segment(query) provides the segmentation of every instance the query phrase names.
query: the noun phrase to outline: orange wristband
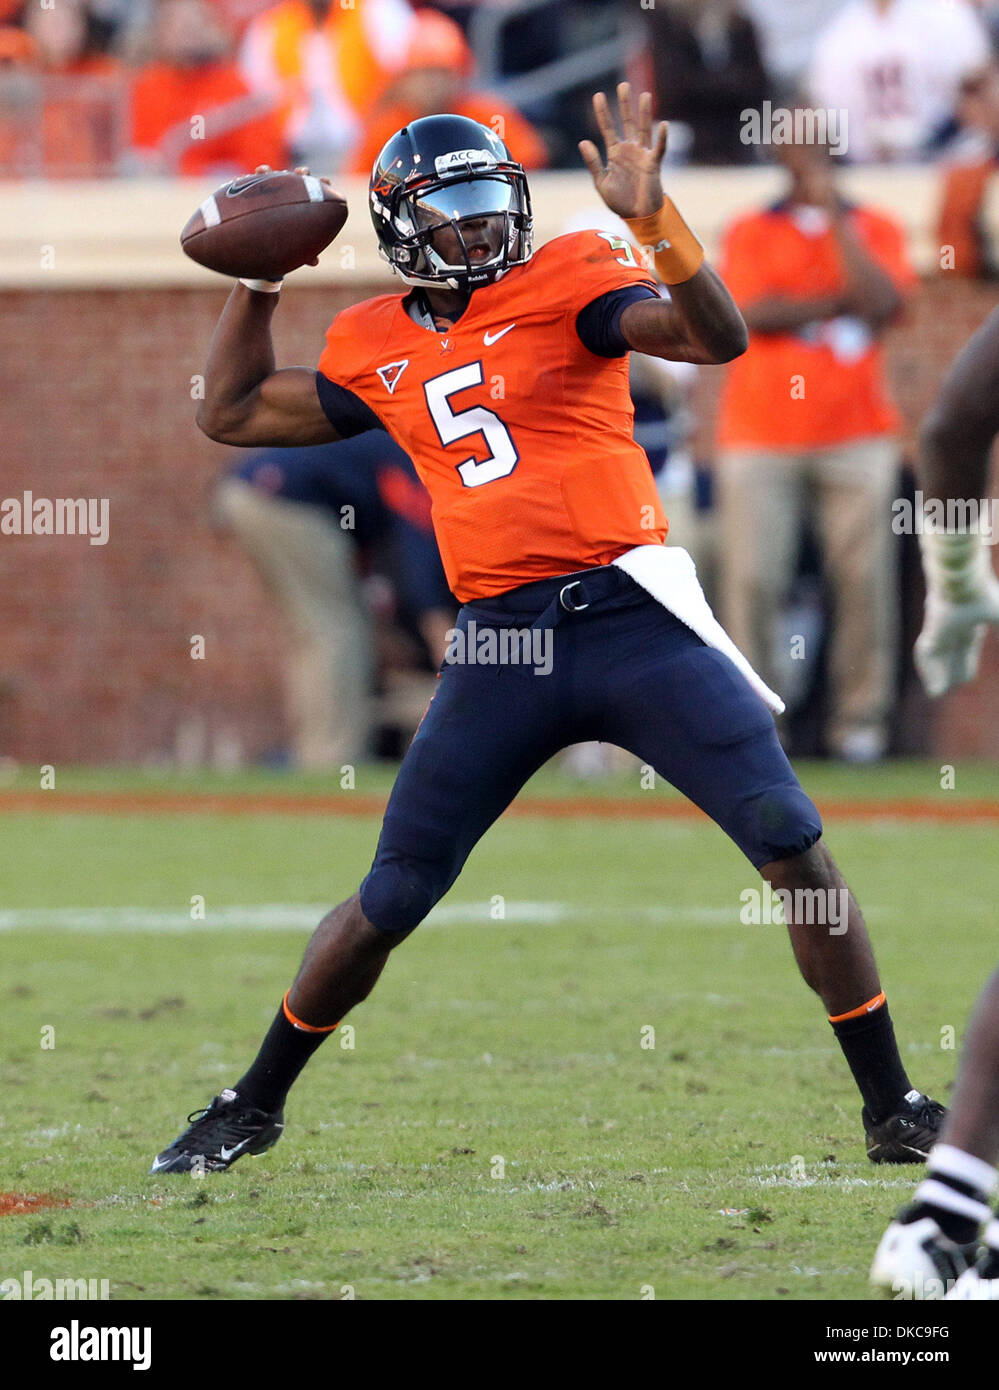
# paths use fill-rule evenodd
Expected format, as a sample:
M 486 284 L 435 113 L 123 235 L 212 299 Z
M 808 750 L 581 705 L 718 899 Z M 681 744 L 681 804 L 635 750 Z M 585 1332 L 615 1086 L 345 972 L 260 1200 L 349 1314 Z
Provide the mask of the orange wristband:
M 704 260 L 704 249 L 685 222 L 670 198 L 666 197 L 662 206 L 657 213 L 642 218 L 624 219 L 636 240 L 644 248 L 651 252 L 657 274 L 666 285 L 683 283 L 694 276 Z

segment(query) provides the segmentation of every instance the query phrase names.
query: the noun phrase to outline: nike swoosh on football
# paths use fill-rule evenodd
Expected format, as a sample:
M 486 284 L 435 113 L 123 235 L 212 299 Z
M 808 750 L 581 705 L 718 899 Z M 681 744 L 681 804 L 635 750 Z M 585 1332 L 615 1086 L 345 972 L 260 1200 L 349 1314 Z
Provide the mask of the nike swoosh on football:
M 483 341 L 486 346 L 491 346 L 516 326 L 516 321 L 493 335 L 488 331 L 484 333 Z

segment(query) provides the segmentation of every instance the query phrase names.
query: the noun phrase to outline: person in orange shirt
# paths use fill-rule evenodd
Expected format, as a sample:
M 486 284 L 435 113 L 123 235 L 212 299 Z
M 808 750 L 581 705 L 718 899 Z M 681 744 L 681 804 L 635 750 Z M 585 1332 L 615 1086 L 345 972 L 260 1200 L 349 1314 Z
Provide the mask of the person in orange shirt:
M 156 15 L 155 48 L 159 58 L 136 75 L 131 92 L 131 142 L 138 166 L 149 171 L 223 177 L 266 162 L 282 168 L 287 156 L 280 119 L 271 101 L 252 96 L 229 55 L 229 40 L 205 0 L 163 0 Z
M 248 278 L 234 288 L 213 336 L 197 423 L 216 441 L 236 445 L 322 443 L 364 433 L 380 421 L 409 454 L 431 497 L 433 525 L 450 585 L 464 602 L 440 670 L 439 685 L 398 771 L 372 867 L 357 891 L 322 919 L 250 1070 L 218 1095 L 153 1162 L 152 1173 L 225 1172 L 240 1156 L 269 1150 L 284 1131 L 284 1098 L 307 1062 L 345 1013 L 369 994 L 389 957 L 455 882 L 470 851 L 538 768 L 569 744 L 599 738 L 639 756 L 713 817 L 769 883 L 788 889 L 791 939 L 804 977 L 820 996 L 864 1100 L 863 1121 L 872 1162 L 920 1162 L 933 1144 L 943 1108 L 912 1088 L 902 1064 L 861 914 L 820 838 L 821 822 L 780 747 L 769 708 L 780 708 L 712 618 L 685 551 L 664 545 L 667 527 L 648 459 L 634 440 L 627 358 L 632 349 L 670 360 L 724 363 L 746 350 L 746 330 L 735 304 L 660 181 L 667 127 L 653 127 L 650 93 L 633 106 L 629 84 L 620 85 L 621 138 L 604 94 L 593 99 L 607 160 L 589 139 L 579 149 L 601 197 L 637 241 L 595 228 L 557 238 L 535 251 L 528 177 L 493 130 L 460 115 L 428 115 L 393 134 L 368 182 L 368 203 L 380 252 L 409 290 L 356 303 L 335 317 L 317 370 L 276 367 L 270 326 L 282 285 Z M 806 887 L 843 923 L 832 933 L 802 903 Z M 652 267 L 672 296 L 660 297 Z
M 9 177 L 41 176 L 86 178 L 113 173 L 120 152 L 116 137 L 117 113 L 122 91 L 122 77 L 116 60 L 92 48 L 87 13 L 77 0 L 67 0 L 53 9 L 31 6 L 26 13 L 21 42 L 13 36 L 20 31 L 12 30 L 5 41 L 2 60 L 8 71 L 0 96 L 0 173 Z
M 967 137 L 968 148 L 965 155 L 965 138 L 958 140 L 958 155 L 945 170 L 938 227 L 942 271 L 972 278 L 996 279 L 999 274 L 999 259 L 985 214 L 986 198 L 999 165 L 999 67 L 994 63 L 967 77 L 962 84 L 957 113 Z
M 726 234 L 721 268 L 750 330 L 750 350 L 727 371 L 718 425 L 723 620 L 734 639 L 771 684 L 797 653 L 779 651 L 777 621 L 789 598 L 805 522 L 813 515 L 835 604 L 829 662 L 832 705 L 826 736 L 830 752 L 851 762 L 875 761 L 886 753 L 893 700 L 897 633 L 896 561 L 888 507 L 898 485 L 898 416 L 886 393 L 879 338 L 898 315 L 913 278 L 899 224 L 869 208 L 850 205 L 838 195 L 828 150 L 822 145 L 777 146 L 791 180 L 787 196 L 773 207 L 739 218 Z
M 468 84 L 474 73 L 474 59 L 459 25 L 434 10 L 419 10 L 403 72 L 391 85 L 365 121 L 363 135 L 347 162 L 347 172 L 369 176 L 378 155 L 393 133 L 417 118 L 445 112 L 466 116 L 494 130 L 503 141 L 517 150 L 522 168 L 544 168 L 549 159 L 545 143 L 521 113 L 492 93 L 472 90 Z
M 353 0 L 349 5 L 336 0 L 282 0 L 251 22 L 243 38 L 239 59 L 241 71 L 252 92 L 281 103 L 285 134 L 296 162 L 335 172 L 361 136 L 364 118 L 405 63 L 415 19 L 407 0 Z

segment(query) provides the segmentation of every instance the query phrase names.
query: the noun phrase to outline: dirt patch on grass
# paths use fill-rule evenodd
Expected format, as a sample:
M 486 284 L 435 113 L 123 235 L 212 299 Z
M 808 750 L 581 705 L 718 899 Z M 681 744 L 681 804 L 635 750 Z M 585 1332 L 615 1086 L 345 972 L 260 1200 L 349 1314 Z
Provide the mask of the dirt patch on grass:
M 28 1214 L 46 1208 L 68 1208 L 71 1204 L 69 1200 L 46 1194 L 40 1194 L 9 1192 L 0 1192 L 0 1216 Z

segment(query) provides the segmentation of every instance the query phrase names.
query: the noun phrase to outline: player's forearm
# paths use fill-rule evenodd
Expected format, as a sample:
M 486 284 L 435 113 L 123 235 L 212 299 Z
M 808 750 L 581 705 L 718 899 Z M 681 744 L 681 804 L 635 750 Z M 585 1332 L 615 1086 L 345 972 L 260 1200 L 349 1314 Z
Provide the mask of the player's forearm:
M 845 212 L 840 212 L 833 220 L 833 229 L 848 282 L 847 294 L 848 312 L 862 318 L 875 328 L 883 328 L 897 317 L 903 306 L 903 298 L 891 277 L 867 251 Z
M 827 321 L 843 314 L 846 310 L 842 296 L 826 296 L 803 298 L 790 298 L 779 295 L 768 295 L 744 307 L 743 314 L 750 332 L 765 335 L 793 333 L 810 323 Z
M 205 396 L 198 409 L 197 420 L 199 427 L 212 438 L 219 439 L 239 429 L 245 422 L 252 407 L 253 393 L 275 371 L 276 363 L 271 332 L 271 322 L 279 295 L 252 291 L 237 282 L 227 301 L 211 341 L 205 375 Z
M 921 422 L 917 471 L 920 485 L 928 498 L 982 498 L 986 494 L 993 441 L 999 430 L 999 310 L 994 310 L 961 351 L 949 370 L 937 401 Z
M 621 318 L 621 331 L 632 349 L 652 356 L 708 364 L 725 363 L 742 354 L 748 345 L 748 333 L 743 317 L 720 277 L 706 262 L 689 280 L 669 286 L 671 301 L 644 300 L 628 306 Z
M 705 262 L 692 279 L 670 286 L 671 297 L 685 324 L 693 341 L 707 353 L 709 362 L 725 363 L 743 354 L 748 347 L 748 330 L 743 317 L 724 283 L 712 267 Z
M 926 498 L 946 500 L 985 497 L 994 435 L 979 435 L 973 430 L 968 430 L 938 407 L 933 409 L 923 420 L 920 427 L 917 471 L 919 484 Z

